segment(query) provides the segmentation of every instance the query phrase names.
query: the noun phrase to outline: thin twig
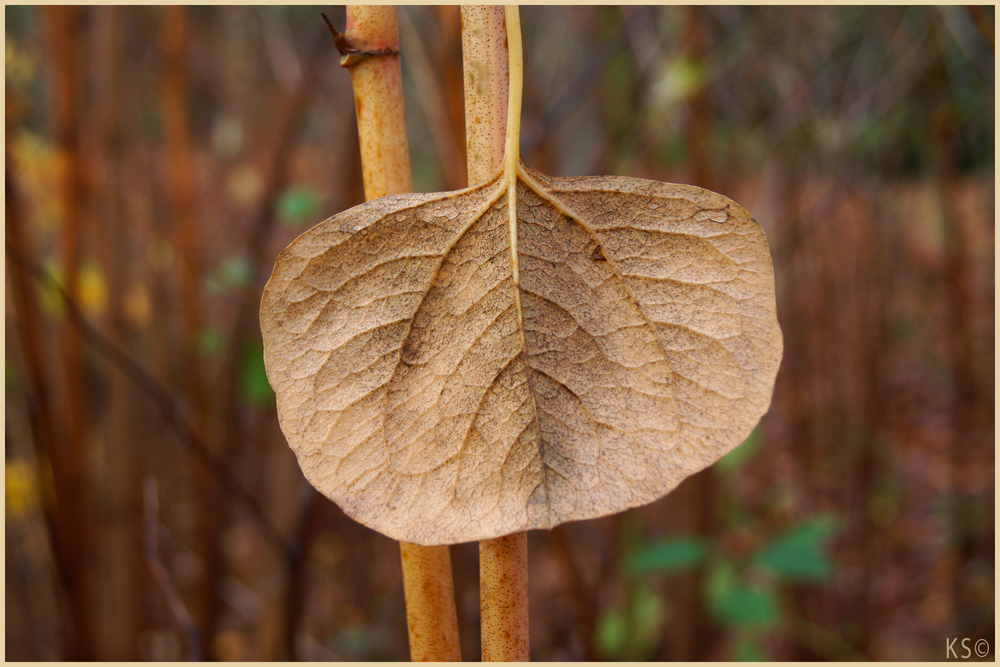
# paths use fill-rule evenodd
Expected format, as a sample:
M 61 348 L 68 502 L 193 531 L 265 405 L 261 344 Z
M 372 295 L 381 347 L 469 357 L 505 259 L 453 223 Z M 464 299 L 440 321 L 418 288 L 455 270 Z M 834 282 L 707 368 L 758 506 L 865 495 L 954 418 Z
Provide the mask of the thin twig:
M 40 283 L 54 288 L 65 305 L 70 323 L 82 339 L 128 377 L 134 385 L 149 397 L 160 412 L 169 427 L 174 430 L 182 442 L 206 467 L 222 488 L 244 508 L 257 525 L 261 533 L 277 552 L 291 565 L 297 563 L 298 555 L 285 539 L 254 498 L 221 462 L 212 455 L 205 443 L 184 416 L 180 408 L 169 392 L 147 371 L 135 360 L 99 331 L 84 317 L 79 307 L 65 289 L 36 262 L 19 251 L 8 242 L 6 246 L 7 256 L 19 270 L 31 276 Z
M 145 538 L 145 547 L 146 559 L 154 578 L 162 593 L 172 614 L 185 635 L 189 661 L 201 661 L 200 634 L 159 556 L 158 551 L 158 497 L 156 479 L 151 475 L 147 475 L 144 480 Z

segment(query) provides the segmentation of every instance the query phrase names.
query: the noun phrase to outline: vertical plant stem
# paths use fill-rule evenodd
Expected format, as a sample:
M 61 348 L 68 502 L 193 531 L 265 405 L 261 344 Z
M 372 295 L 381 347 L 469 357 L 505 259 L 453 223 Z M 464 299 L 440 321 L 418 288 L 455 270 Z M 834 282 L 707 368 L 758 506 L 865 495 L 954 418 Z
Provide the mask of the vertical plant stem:
M 91 579 L 87 576 L 92 557 L 91 502 L 85 468 L 85 439 L 87 423 L 87 404 L 82 343 L 65 324 L 61 329 L 59 346 L 62 352 L 65 394 L 65 413 L 57 416 L 56 434 L 49 460 L 55 491 L 55 555 L 67 592 L 71 615 L 72 639 L 71 660 L 89 660 L 94 658 L 94 625 Z M 76 7 L 46 7 L 45 20 L 52 56 L 52 81 L 56 123 L 55 130 L 60 159 L 60 212 L 62 223 L 62 256 L 66 290 L 76 296 L 83 238 L 81 213 L 84 188 L 80 150 L 79 113 L 82 105 L 81 10 Z
M 522 532 L 497 538 L 480 541 L 480 588 L 482 661 L 529 661 L 527 532 Z
M 452 569 L 449 546 L 427 547 L 400 541 L 411 656 L 413 661 L 461 661 Z
M 142 544 L 136 528 L 142 524 L 142 500 L 140 487 L 135 481 L 142 476 L 143 448 L 136 446 L 136 414 L 133 390 L 124 374 L 112 371 L 108 377 L 108 413 L 105 431 L 107 438 L 107 494 L 100 542 L 106 553 L 108 578 L 102 589 L 107 601 L 107 614 L 102 625 L 102 657 L 110 661 L 139 660 L 138 641 L 145 628 L 145 606 L 147 568 L 142 567 Z M 99 256 L 107 274 L 109 336 L 120 349 L 130 350 L 132 338 L 124 316 L 125 290 L 130 274 L 131 254 L 122 250 L 129 247 L 124 201 L 123 156 L 127 103 L 123 104 L 124 90 L 122 29 L 127 19 L 126 9 L 114 5 L 95 8 L 93 40 L 97 55 L 93 67 L 95 109 L 93 161 L 94 179 L 93 203 L 105 242 L 100 243 Z
M 371 200 L 385 195 L 411 192 L 412 188 L 402 89 L 396 9 L 391 6 L 348 6 L 346 34 L 335 38 L 343 56 L 341 64 L 350 70 L 355 96 L 366 200 Z M 461 660 L 453 579 L 448 545 L 428 547 L 400 542 L 411 656 L 414 661 L 457 661 Z
M 403 99 L 396 11 L 392 6 L 347 6 L 347 26 L 344 40 L 347 50 L 340 64 L 350 70 L 354 89 L 366 200 L 372 200 L 386 195 L 411 192 L 412 186 Z
M 504 24 L 504 11 L 502 6 L 463 6 L 461 10 L 462 28 L 463 65 L 465 87 L 465 114 L 468 182 L 470 187 L 489 179 L 503 162 L 506 132 L 509 85 L 509 65 L 506 30 Z
M 188 115 L 188 79 L 186 61 L 188 46 L 188 9 L 183 6 L 170 6 L 165 9 L 162 31 L 164 67 L 162 85 L 169 201 L 174 242 L 178 252 L 178 292 L 183 325 L 179 356 L 184 392 L 192 411 L 193 425 L 215 454 L 220 454 L 217 440 L 205 436 L 211 409 L 201 370 L 194 356 L 194 343 L 203 321 L 200 303 L 201 261 L 194 186 L 194 159 Z M 209 655 L 221 602 L 217 589 L 223 562 L 219 537 L 225 521 L 220 494 L 209 473 L 196 462 L 191 461 L 191 471 L 200 508 L 195 527 L 195 550 L 201 560 L 201 573 L 195 585 L 184 591 L 190 596 L 191 613 L 200 631 L 202 655 Z
M 501 6 L 462 6 L 462 22 L 468 181 L 471 186 L 491 177 L 506 159 L 510 172 L 516 166 L 522 71 L 519 24 L 516 7 L 509 9 L 508 24 L 504 24 L 505 12 Z M 481 643 L 483 661 L 527 661 L 529 657 L 527 540 L 526 532 L 480 541 Z M 508 132 L 508 117 L 513 121 L 514 131 Z M 512 78 L 517 88 L 511 93 Z

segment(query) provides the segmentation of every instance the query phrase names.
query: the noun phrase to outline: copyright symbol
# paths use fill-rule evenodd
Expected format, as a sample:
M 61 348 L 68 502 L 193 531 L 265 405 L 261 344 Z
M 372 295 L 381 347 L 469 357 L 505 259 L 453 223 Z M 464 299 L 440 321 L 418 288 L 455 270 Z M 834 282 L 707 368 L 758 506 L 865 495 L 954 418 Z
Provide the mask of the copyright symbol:
M 974 648 L 976 655 L 981 658 L 986 657 L 989 653 L 989 649 L 990 649 L 988 641 L 984 639 L 980 639 L 975 642 Z

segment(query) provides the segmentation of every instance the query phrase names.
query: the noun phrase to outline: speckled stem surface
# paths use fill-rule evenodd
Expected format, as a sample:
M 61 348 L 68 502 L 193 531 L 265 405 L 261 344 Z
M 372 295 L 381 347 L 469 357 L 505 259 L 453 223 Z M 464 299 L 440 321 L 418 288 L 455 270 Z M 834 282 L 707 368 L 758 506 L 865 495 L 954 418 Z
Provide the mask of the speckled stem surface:
M 480 541 L 481 615 L 482 661 L 529 661 L 527 532 L 522 532 L 498 538 Z
M 345 64 L 351 73 L 354 91 L 361 149 L 366 200 L 373 200 L 386 195 L 412 192 L 412 186 L 402 90 L 396 10 L 395 6 L 347 6 L 346 40 L 350 47 L 360 53 Z
M 514 23 L 506 22 L 503 6 L 462 6 L 462 14 L 468 183 L 472 185 L 489 179 L 505 161 L 505 147 L 507 162 L 512 166 L 517 164 L 519 122 L 513 123 L 508 133 L 508 119 L 519 120 L 522 77 L 520 30 L 516 7 L 510 10 Z M 527 534 L 523 532 L 498 538 L 480 541 L 481 629 L 482 661 L 529 661 Z
M 396 10 L 395 6 L 348 6 L 345 36 L 348 44 L 362 54 L 379 54 L 355 58 L 348 67 L 352 77 L 358 121 L 366 200 L 372 200 L 386 195 L 412 192 L 412 187 L 402 90 Z M 412 661 L 457 661 L 461 660 L 452 570 L 448 546 L 424 546 L 400 542 L 411 657 Z
M 460 661 L 461 659 L 451 561 L 448 546 L 427 547 L 405 542 L 400 542 L 411 656 L 412 661 Z

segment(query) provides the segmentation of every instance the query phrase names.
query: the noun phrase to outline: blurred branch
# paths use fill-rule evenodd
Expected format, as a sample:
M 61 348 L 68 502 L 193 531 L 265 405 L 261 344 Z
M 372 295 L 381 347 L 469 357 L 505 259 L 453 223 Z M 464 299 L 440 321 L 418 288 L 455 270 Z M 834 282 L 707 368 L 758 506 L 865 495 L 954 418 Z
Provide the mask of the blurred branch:
M 257 7 L 257 14 L 261 22 L 264 40 L 271 67 L 276 80 L 284 91 L 293 91 L 302 83 L 302 66 L 294 45 L 294 39 L 287 18 L 284 7 L 270 8 L 269 12 L 263 7 Z
M 600 76 L 613 56 L 623 49 L 628 37 L 624 21 L 600 46 L 592 50 L 591 55 L 580 70 L 576 78 L 547 106 L 540 119 L 526 131 L 522 130 L 522 154 L 528 156 L 555 133 L 570 114 L 580 108 L 583 98 L 591 92 Z M 637 12 L 628 17 L 628 21 L 642 20 L 642 14 Z
M 417 98 L 426 117 L 436 146 L 446 184 L 446 189 L 457 189 L 466 186 L 464 161 L 455 139 L 446 106 L 447 101 L 441 90 L 432 65 L 421 40 L 407 12 L 401 8 L 398 12 L 401 37 L 406 44 L 408 58 L 402 60 L 417 84 Z
M 162 51 L 163 55 L 162 96 L 166 146 L 167 188 L 171 226 L 179 260 L 173 277 L 177 279 L 180 310 L 183 327 L 175 362 L 179 366 L 192 427 L 204 437 L 212 412 L 212 395 L 206 391 L 204 368 L 193 353 L 198 334 L 203 325 L 201 298 L 202 263 L 201 259 L 202 241 L 196 207 L 194 184 L 197 178 L 188 111 L 190 86 L 186 61 L 189 49 L 189 25 L 188 8 L 178 5 L 166 7 L 162 27 Z M 224 509 L 216 499 L 213 481 L 203 468 L 192 471 L 198 502 L 202 509 L 195 519 L 194 550 L 202 561 L 205 583 L 217 580 L 223 561 L 218 537 L 224 522 Z M 214 634 L 217 617 L 222 605 L 217 585 L 202 585 L 193 587 L 190 610 L 206 642 L 210 642 Z M 206 438 L 205 443 L 213 455 L 220 453 L 218 443 Z
M 984 34 L 980 31 L 968 9 L 954 6 L 936 8 L 943 18 L 943 22 L 955 43 L 964 56 L 968 59 L 986 80 L 992 83 L 994 79 L 994 73 L 992 67 L 994 60 L 991 45 L 987 42 Z
M 146 559 L 154 578 L 161 590 L 172 614 L 185 635 L 189 661 L 201 661 L 200 640 L 199 632 L 181 598 L 158 554 L 158 499 L 156 479 L 148 474 L 144 481 L 145 531 L 145 543 Z
M 568 543 L 565 526 L 559 526 L 550 532 L 549 543 L 563 567 L 569 578 L 569 589 L 574 601 L 581 628 L 582 642 L 585 652 L 585 661 L 596 661 L 601 660 L 596 649 L 597 638 L 595 629 L 597 624 L 596 616 L 599 608 L 595 592 L 597 587 L 589 587 L 585 581 L 583 576 L 572 555 L 573 551 Z
M 212 455 L 204 442 L 183 415 L 177 403 L 167 390 L 135 360 L 95 328 L 83 315 L 79 307 L 65 289 L 36 262 L 25 255 L 8 242 L 6 246 L 7 255 L 18 270 L 31 276 L 38 282 L 55 290 L 66 307 L 70 323 L 81 338 L 128 377 L 134 385 L 149 397 L 158 409 L 170 428 L 174 430 L 184 444 L 206 467 L 223 489 L 247 511 L 264 537 L 291 567 L 298 563 L 298 554 L 287 543 L 279 530 L 270 520 L 254 498 L 222 463 Z
M 88 561 L 93 555 L 93 526 L 92 503 L 86 478 L 85 448 L 88 408 L 88 393 L 85 383 L 82 345 L 65 327 L 59 327 L 59 341 L 64 400 L 58 437 L 51 442 L 52 450 L 49 462 L 60 509 L 55 515 L 55 544 L 65 576 L 74 634 L 73 657 L 78 660 L 92 660 L 95 652 L 92 579 L 88 575 Z M 55 195 L 58 199 L 62 247 L 61 257 L 67 289 L 71 294 L 77 294 L 83 236 L 84 185 L 80 138 L 80 113 L 83 106 L 83 62 L 82 13 L 79 7 L 45 7 L 44 22 L 51 58 L 51 74 L 52 100 L 55 113 L 54 131 L 62 166 Z
M 282 631 L 287 660 L 299 660 L 296 644 L 297 637 L 296 631 L 304 614 L 308 587 L 307 568 L 299 567 L 289 573 L 284 611 Z M 319 532 L 323 510 L 329 506 L 329 500 L 317 491 L 311 485 L 307 484 L 306 496 L 303 501 L 291 538 L 292 544 L 302 559 L 306 558 Z
M 247 245 L 247 253 L 253 275 L 246 288 L 238 293 L 238 311 L 229 340 L 231 341 L 221 372 L 221 385 L 226 393 L 223 399 L 224 423 L 223 454 L 228 453 L 239 439 L 240 429 L 238 411 L 240 361 L 255 318 L 260 294 L 259 286 L 268 241 L 275 225 L 277 201 L 287 182 L 296 133 L 311 96 L 317 90 L 323 62 L 328 54 L 326 30 L 321 28 L 316 33 L 297 88 L 287 97 L 275 131 L 275 138 L 264 176 L 264 192 L 254 213 Z M 253 328 L 254 335 L 260 332 Z

